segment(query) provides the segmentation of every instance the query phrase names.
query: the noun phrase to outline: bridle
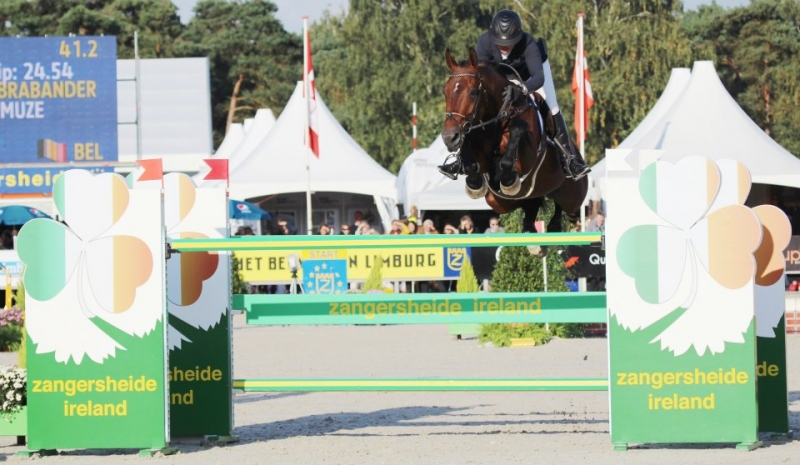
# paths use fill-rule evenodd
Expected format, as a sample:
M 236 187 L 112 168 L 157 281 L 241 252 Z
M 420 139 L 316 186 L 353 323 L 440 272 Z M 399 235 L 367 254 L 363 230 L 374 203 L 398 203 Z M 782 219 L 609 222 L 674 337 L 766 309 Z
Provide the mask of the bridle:
M 446 119 L 455 119 L 455 115 L 461 118 L 462 122 L 459 126 L 459 130 L 462 135 L 466 135 L 474 129 L 476 128 L 485 126 L 486 124 L 482 122 L 477 126 L 473 125 L 478 112 L 479 107 L 482 100 L 482 92 L 485 93 L 485 89 L 483 87 L 483 77 L 478 73 L 457 73 L 449 75 L 448 80 L 457 77 L 472 77 L 477 78 L 479 83 L 478 90 L 477 99 L 473 108 L 472 114 L 468 117 L 462 114 L 455 112 L 446 112 L 445 115 Z
M 472 77 L 477 78 L 479 82 L 477 100 L 469 117 L 456 112 L 445 112 L 446 119 L 453 119 L 457 116 L 461 118 L 462 122 L 459 126 L 460 133 L 465 136 L 475 129 L 483 128 L 491 124 L 507 119 L 512 118 L 523 111 L 512 106 L 510 101 L 504 100 L 504 101 L 497 116 L 486 121 L 479 121 L 477 125 L 475 122 L 482 97 L 486 91 L 483 85 L 483 78 L 481 74 L 477 73 L 457 73 L 449 75 L 448 80 L 455 77 Z

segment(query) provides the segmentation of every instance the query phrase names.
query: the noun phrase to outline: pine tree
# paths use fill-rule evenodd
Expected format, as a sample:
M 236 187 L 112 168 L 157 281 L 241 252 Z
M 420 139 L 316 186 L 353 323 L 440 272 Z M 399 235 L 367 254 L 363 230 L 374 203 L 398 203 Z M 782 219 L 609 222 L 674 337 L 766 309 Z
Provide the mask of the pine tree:
M 374 291 L 383 290 L 383 283 L 382 271 L 383 261 L 381 255 L 377 255 L 375 258 L 375 263 L 370 272 L 364 284 L 362 291 L 365 293 L 370 291 Z
M 457 292 L 464 293 L 479 292 L 480 289 L 479 284 L 469 257 L 465 257 L 459 278 L 457 281 Z
M 240 271 L 240 262 L 236 259 L 234 254 L 231 260 L 231 294 L 248 294 L 248 288 L 247 284 L 243 280 Z

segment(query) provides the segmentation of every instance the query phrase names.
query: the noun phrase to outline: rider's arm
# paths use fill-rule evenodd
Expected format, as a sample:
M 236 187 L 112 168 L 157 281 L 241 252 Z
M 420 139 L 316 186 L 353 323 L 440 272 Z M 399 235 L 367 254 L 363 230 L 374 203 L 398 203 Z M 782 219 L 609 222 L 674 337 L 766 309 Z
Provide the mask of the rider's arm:
M 492 49 L 494 46 L 492 43 L 489 33 L 483 33 L 479 38 L 477 43 L 476 50 L 479 61 L 489 62 L 493 61 L 492 58 Z
M 529 91 L 533 92 L 539 89 L 543 86 L 545 81 L 541 54 L 536 42 L 529 37 L 526 37 L 522 40 L 528 40 L 523 56 L 529 72 L 530 78 L 526 80 L 525 85 Z

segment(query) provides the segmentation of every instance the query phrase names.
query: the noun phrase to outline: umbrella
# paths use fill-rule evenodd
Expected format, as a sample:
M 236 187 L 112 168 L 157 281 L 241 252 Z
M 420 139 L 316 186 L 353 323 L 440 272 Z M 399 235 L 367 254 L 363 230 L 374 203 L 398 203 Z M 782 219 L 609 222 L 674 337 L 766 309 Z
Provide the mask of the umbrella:
M 21 205 L 9 205 L 0 207 L 0 223 L 9 226 L 18 226 L 24 224 L 30 220 L 38 218 L 51 218 L 50 216 L 34 208 Z
M 229 200 L 229 214 L 231 219 L 256 220 L 264 219 L 269 220 L 271 217 L 269 213 L 253 203 L 244 201 L 233 200 Z

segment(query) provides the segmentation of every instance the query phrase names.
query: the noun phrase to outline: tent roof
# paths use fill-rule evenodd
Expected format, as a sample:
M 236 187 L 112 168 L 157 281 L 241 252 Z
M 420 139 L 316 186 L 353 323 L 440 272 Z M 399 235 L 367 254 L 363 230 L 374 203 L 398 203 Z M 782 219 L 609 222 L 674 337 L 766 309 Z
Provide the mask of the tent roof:
M 430 147 L 416 150 L 406 158 L 398 174 L 397 187 L 398 203 L 403 203 L 407 212 L 411 205 L 416 205 L 418 193 L 449 183 L 450 179 L 444 176 L 439 172 L 437 167 L 443 163 L 448 152 L 442 141 L 440 135 Z
M 229 171 L 233 172 L 267 136 L 276 123 L 275 117 L 271 109 L 258 109 L 249 128 L 245 130 L 244 138 L 234 151 L 229 156 Z
M 691 72 L 689 68 L 673 68 L 671 72 L 670 77 L 660 97 L 645 117 L 629 135 L 620 144 L 617 148 L 620 149 L 631 148 L 645 136 L 663 117 L 677 100 L 685 88 L 691 76 Z M 589 176 L 597 182 L 604 178 L 606 170 L 604 158 L 593 166 Z
M 629 148 L 636 150 L 650 149 L 665 150 L 664 155 L 659 159 L 673 162 L 689 156 L 700 156 L 710 159 L 734 159 L 745 165 L 751 173 L 753 182 L 758 183 L 800 188 L 800 160 L 786 150 L 773 140 L 751 120 L 728 93 L 717 75 L 712 62 L 708 61 L 697 61 L 694 65 L 689 82 L 679 98 L 653 128 L 638 141 Z
M 306 164 L 310 165 L 310 189 L 315 191 L 354 193 L 396 199 L 395 176 L 383 168 L 364 151 L 341 126 L 317 93 L 317 106 L 320 153 L 319 159 L 310 153 L 304 142 L 307 108 L 302 91 L 302 82 L 299 82 L 292 96 L 271 131 L 230 174 L 231 197 L 244 199 L 279 193 L 305 192 L 309 186 Z

